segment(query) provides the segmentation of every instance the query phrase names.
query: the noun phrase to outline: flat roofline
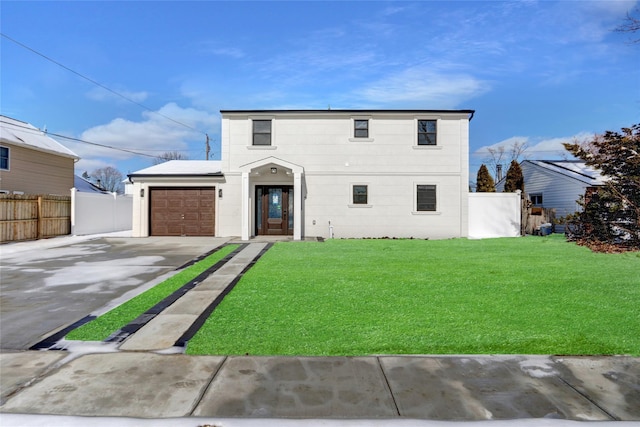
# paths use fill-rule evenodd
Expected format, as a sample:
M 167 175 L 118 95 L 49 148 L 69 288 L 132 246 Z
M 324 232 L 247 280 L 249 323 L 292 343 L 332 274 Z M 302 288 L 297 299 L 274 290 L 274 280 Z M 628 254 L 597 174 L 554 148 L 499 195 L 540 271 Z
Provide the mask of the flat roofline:
M 128 174 L 127 177 L 132 178 L 145 177 L 143 178 L 156 177 L 215 177 L 222 177 L 225 175 L 221 172 L 214 172 L 210 173 L 193 173 L 189 174 L 181 173 L 150 173 L 138 174 L 134 173 L 132 174 Z
M 418 114 L 449 113 L 470 114 L 474 114 L 475 110 L 468 109 L 458 110 L 408 110 L 404 109 L 400 110 L 390 109 L 330 109 L 322 110 L 318 109 L 300 110 L 279 110 L 220 110 L 220 114 L 235 113 L 241 114 L 254 113 L 254 114 L 261 113 L 272 113 L 270 114 L 279 113 L 328 113 L 400 113 L 405 114 L 409 113 Z

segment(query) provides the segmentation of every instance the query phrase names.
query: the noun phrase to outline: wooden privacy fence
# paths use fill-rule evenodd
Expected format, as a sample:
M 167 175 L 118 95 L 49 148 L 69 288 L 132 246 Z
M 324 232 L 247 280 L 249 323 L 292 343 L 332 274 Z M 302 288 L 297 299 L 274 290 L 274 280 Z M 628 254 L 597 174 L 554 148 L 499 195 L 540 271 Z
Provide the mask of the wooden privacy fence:
M 0 194 L 0 242 L 31 240 L 71 234 L 71 196 L 41 195 L 16 195 Z

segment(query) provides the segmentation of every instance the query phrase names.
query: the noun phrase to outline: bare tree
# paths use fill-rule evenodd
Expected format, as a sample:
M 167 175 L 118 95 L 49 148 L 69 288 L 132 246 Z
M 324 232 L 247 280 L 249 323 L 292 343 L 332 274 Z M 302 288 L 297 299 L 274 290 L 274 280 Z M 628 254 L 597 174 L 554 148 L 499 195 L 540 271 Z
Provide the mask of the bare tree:
M 491 170 L 496 182 L 500 181 L 501 176 L 499 176 L 498 169 L 502 169 L 503 165 L 510 164 L 514 161 L 520 162 L 525 155 L 528 148 L 528 144 L 526 140 L 517 140 L 509 145 L 503 145 L 496 147 L 491 147 L 487 148 L 488 154 L 484 161 Z
M 623 24 L 619 25 L 615 30 L 616 32 L 629 33 L 635 33 L 640 31 L 640 19 L 633 16 L 627 11 L 626 17 Z M 632 38 L 630 43 L 640 43 L 640 38 Z M 640 8 L 636 8 L 633 12 L 640 15 Z
M 178 151 L 171 151 L 169 152 L 165 152 L 153 159 L 153 164 L 155 165 L 163 163 L 172 160 L 187 160 L 188 158 L 189 157 L 185 154 Z
M 101 188 L 107 191 L 112 192 L 122 193 L 122 186 L 123 176 L 121 172 L 114 168 L 110 166 L 102 168 L 99 168 L 93 171 L 90 176 L 96 185 Z

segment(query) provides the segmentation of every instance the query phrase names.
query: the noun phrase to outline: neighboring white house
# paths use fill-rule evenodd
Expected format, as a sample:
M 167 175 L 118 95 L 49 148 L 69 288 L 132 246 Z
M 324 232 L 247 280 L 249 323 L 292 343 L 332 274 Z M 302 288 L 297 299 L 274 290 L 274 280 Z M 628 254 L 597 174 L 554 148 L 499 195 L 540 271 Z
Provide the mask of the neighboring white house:
M 520 163 L 524 179 L 525 190 L 534 207 L 550 208 L 555 209 L 556 218 L 562 217 L 580 210 L 577 200 L 583 195 L 588 187 L 595 187 L 603 184 L 603 178 L 599 172 L 585 165 L 583 161 L 562 160 L 558 161 L 550 160 L 526 160 Z M 504 188 L 505 179 L 504 178 L 496 184 L 496 191 L 501 192 Z
M 468 233 L 468 168 L 469 122 L 473 116 L 474 110 L 226 110 L 222 112 L 221 161 L 171 161 L 128 175 L 133 184 L 134 207 L 133 236 L 170 234 L 189 235 L 240 236 L 244 241 L 255 235 L 292 235 L 295 240 L 307 237 L 393 237 L 438 238 L 466 237 Z

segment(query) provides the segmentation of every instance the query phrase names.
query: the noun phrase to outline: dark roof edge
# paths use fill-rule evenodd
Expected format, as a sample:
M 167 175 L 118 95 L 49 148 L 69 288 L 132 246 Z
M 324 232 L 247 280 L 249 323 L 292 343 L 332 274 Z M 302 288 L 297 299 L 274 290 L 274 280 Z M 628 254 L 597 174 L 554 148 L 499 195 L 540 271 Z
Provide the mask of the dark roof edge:
M 301 110 L 302 109 L 295 110 L 279 110 L 220 110 L 220 114 L 233 113 L 405 113 L 420 113 L 424 114 L 443 113 L 450 113 L 471 114 L 475 113 L 475 110 L 466 109 L 462 110 L 410 110 L 402 109 L 404 110 L 384 109 L 331 109 L 323 110 L 317 109 Z
M 553 162 L 557 161 L 542 160 L 531 160 L 527 159 L 520 163 L 528 162 L 537 167 L 540 167 L 547 171 L 558 174 L 564 177 L 578 181 L 587 184 L 594 184 L 590 182 L 586 182 L 584 179 L 580 179 L 578 176 L 582 176 L 583 177 L 593 181 L 597 180 L 597 177 L 593 177 L 580 172 L 574 171 L 553 163 Z M 545 168 L 533 162 L 539 162 L 544 163 L 548 165 L 553 166 L 559 170 Z M 569 160 L 566 162 L 579 163 L 584 163 L 583 161 L 577 160 Z M 568 173 L 579 175 L 573 176 Z M 563 161 L 558 159 L 557 162 Z
M 135 177 L 135 178 L 140 177 L 146 178 L 147 177 L 165 177 L 169 176 L 174 177 L 222 177 L 225 175 L 221 172 L 215 172 L 211 173 L 192 174 L 170 173 L 155 173 L 149 174 L 147 173 L 143 174 L 139 174 L 133 173 L 126 176 L 130 178 Z

